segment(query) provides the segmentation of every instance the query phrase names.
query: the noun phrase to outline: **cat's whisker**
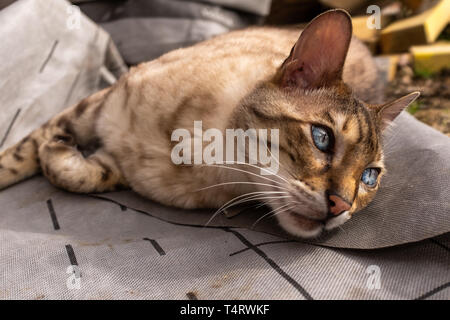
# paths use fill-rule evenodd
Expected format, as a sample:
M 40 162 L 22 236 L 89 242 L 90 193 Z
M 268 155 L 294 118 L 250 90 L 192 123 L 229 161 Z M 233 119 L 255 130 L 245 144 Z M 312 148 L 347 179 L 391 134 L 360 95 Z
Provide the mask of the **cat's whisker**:
M 255 221 L 255 222 L 251 227 L 252 230 L 256 225 L 259 222 L 266 217 L 270 215 L 273 217 L 274 216 L 277 214 L 287 211 L 295 207 L 295 205 L 293 205 L 290 203 L 287 204 L 273 210 L 268 213 L 264 214 L 264 215 Z M 279 210 L 282 209 L 284 210 L 280 210 L 282 211 Z M 282 208 L 286 208 L 284 209 Z
M 315 209 L 311 207 L 309 203 L 301 201 L 297 199 L 298 200 L 292 200 L 291 203 L 296 203 L 294 204 L 305 206 L 310 209 L 313 210 Z
M 222 186 L 229 185 L 242 184 L 255 185 L 268 186 L 270 187 L 288 191 L 290 190 L 286 188 L 278 186 L 274 186 L 270 184 L 253 182 L 223 182 L 225 183 L 221 183 L 198 189 L 193 192 L 196 192 Z
M 252 167 L 263 170 L 266 172 L 270 173 L 270 175 L 274 176 L 279 178 L 287 183 L 289 183 L 290 182 L 280 175 L 264 167 L 258 166 L 254 164 L 243 162 L 233 162 L 235 161 L 228 163 L 229 164 L 234 164 L 251 166 Z M 257 161 L 254 159 L 248 159 L 251 160 Z M 278 160 L 276 160 L 278 163 L 279 164 Z M 227 163 L 226 161 L 225 163 Z
M 264 146 L 265 146 L 267 151 L 269 152 L 271 159 L 274 159 L 280 168 L 284 169 L 293 179 L 297 179 L 296 178 L 283 164 L 282 165 L 279 161 L 273 154 L 268 147 L 267 142 L 266 140 L 262 139 L 260 141 L 264 142 Z M 280 175 L 276 174 L 269 170 L 271 173 L 281 178 L 288 183 L 289 183 L 287 180 Z M 256 162 L 258 162 L 257 159 Z M 251 159 L 254 160 L 256 159 Z M 248 154 L 247 155 L 248 157 Z
M 235 202 L 242 198 L 246 199 L 247 200 L 252 197 L 255 196 L 259 196 L 267 194 L 286 194 L 286 192 L 282 191 L 266 191 L 264 192 L 258 191 L 256 192 L 252 192 L 241 195 L 238 196 L 230 200 L 220 207 L 212 216 L 207 222 L 205 225 L 206 226 L 214 219 L 217 214 L 229 207 L 236 204 Z
M 282 198 L 291 198 L 291 196 L 284 196 L 282 197 L 276 197 L 276 199 L 262 202 L 254 207 L 256 208 L 254 209 L 258 209 L 268 204 L 271 204 Z M 279 202 L 282 200 L 278 201 Z
M 256 224 L 267 216 L 274 212 L 287 206 L 290 206 L 290 203 L 289 203 L 287 204 L 286 204 L 278 208 L 276 208 L 272 210 L 265 214 L 261 217 L 256 220 L 251 227 L 252 230 Z
M 233 170 L 249 174 L 260 178 L 266 180 L 273 182 L 280 185 L 284 185 L 282 183 L 272 179 L 257 174 L 249 171 L 233 167 L 223 165 L 211 164 L 204 164 L 200 166 L 204 166 L 216 167 Z
M 269 153 L 271 157 L 272 158 L 276 161 L 280 168 L 282 168 L 295 180 L 297 179 L 293 173 L 285 166 L 279 162 L 277 158 L 275 157 L 274 157 L 267 144 L 264 140 L 266 148 Z
M 290 174 L 289 170 L 286 169 L 284 165 L 280 163 L 278 159 L 273 154 L 270 150 L 270 148 L 269 148 L 266 140 L 260 140 L 263 141 L 267 151 L 269 152 L 271 159 L 274 159 L 277 163 L 280 168 L 284 168 L 286 171 L 286 172 Z
M 257 210 L 262 207 L 264 206 L 268 206 L 270 209 L 271 207 L 267 205 L 280 204 L 284 202 L 283 199 L 286 198 L 291 198 L 291 196 L 284 196 L 282 197 L 275 197 L 277 198 L 271 200 L 267 200 L 267 198 L 263 199 L 264 200 L 260 203 L 253 206 L 255 210 Z
M 304 201 L 299 200 L 301 199 L 295 199 L 297 200 L 292 200 L 291 202 L 296 204 L 303 205 L 308 205 L 308 203 Z
M 338 226 L 340 229 L 341 230 L 345 233 L 348 234 L 348 233 L 342 226 Z
M 247 202 L 251 201 L 260 200 L 264 200 L 270 197 L 268 197 L 261 195 L 252 195 L 254 196 L 249 196 L 251 197 L 241 199 L 228 205 L 220 211 L 223 211 L 233 206 Z M 280 196 L 276 198 L 282 198 L 289 197 L 291 196 Z M 275 198 L 273 197 L 272 197 L 270 198 Z
M 294 205 L 292 206 L 287 209 L 280 212 L 278 212 L 274 213 L 271 217 L 275 217 L 275 216 L 284 212 L 292 209 L 296 207 L 296 205 Z

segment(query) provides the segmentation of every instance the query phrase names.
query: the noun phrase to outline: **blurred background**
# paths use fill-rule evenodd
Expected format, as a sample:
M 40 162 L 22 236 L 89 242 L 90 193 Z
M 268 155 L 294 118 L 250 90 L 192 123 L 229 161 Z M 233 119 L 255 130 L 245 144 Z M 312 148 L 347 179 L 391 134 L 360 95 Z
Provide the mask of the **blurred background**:
M 364 42 L 376 57 L 382 77 L 386 84 L 386 99 L 392 99 L 417 90 L 422 93 L 421 98 L 407 110 L 415 117 L 450 136 L 450 0 L 404 0 L 400 1 L 332 0 L 313 1 L 309 0 L 108 0 L 71 0 L 73 4 L 79 7 L 81 11 L 109 33 L 123 59 L 128 66 L 153 59 L 171 50 L 191 45 L 219 34 L 253 25 L 272 25 L 290 28 L 301 28 L 314 17 L 322 12 L 331 8 L 343 8 L 349 11 L 353 18 L 354 34 Z M 0 0 L 0 9 L 14 2 L 13 0 Z

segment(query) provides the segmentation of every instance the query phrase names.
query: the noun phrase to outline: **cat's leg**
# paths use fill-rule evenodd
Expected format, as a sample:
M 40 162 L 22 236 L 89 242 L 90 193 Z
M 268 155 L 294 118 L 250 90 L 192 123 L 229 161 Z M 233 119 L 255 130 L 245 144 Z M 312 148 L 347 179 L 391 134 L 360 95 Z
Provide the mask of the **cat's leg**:
M 124 188 L 127 184 L 120 170 L 112 157 L 101 148 L 86 158 L 83 155 L 77 148 L 72 137 L 63 133 L 55 136 L 51 140 L 41 145 L 39 149 L 39 156 L 43 173 L 49 179 L 52 184 L 72 192 L 83 193 L 112 191 Z
M 96 123 L 106 102 L 108 94 L 113 91 L 113 86 L 95 93 L 57 115 L 42 126 L 31 133 L 19 142 L 0 153 L 0 190 L 34 175 L 41 171 L 41 165 L 51 169 L 54 164 L 58 166 L 51 170 L 54 175 L 63 169 L 67 171 L 71 167 L 67 164 L 70 158 L 71 163 L 79 165 L 79 169 L 74 167 L 70 171 L 78 171 L 80 184 L 85 174 L 80 173 L 81 163 L 87 162 L 84 166 L 94 172 L 101 171 L 92 169 L 102 165 L 93 163 L 98 159 L 108 165 L 111 161 L 106 156 L 99 154 L 89 159 L 84 159 L 74 146 L 76 144 L 83 147 L 89 146 L 92 142 L 98 140 L 98 136 L 96 132 Z M 113 182 L 118 181 L 115 163 L 110 163 L 111 171 L 106 170 L 107 176 L 111 175 L 111 180 L 86 186 L 80 189 L 70 184 L 71 188 L 83 192 L 89 192 L 93 190 L 109 190 Z M 54 157 L 48 152 L 52 149 L 60 150 L 57 153 L 65 158 L 63 167 L 59 157 Z M 45 157 L 44 162 L 40 157 L 40 153 Z M 71 153 L 73 157 L 67 157 Z M 65 176 L 63 181 L 67 183 Z M 40 147 L 46 145 L 45 149 Z M 69 174 L 64 171 L 64 175 Z

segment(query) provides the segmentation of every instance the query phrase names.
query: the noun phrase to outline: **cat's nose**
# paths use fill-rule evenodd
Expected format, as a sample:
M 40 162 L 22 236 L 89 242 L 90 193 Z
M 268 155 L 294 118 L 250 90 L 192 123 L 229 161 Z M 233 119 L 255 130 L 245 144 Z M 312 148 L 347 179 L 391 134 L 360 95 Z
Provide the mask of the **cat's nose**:
M 328 196 L 329 200 L 329 209 L 330 213 L 329 214 L 333 216 L 337 216 L 350 209 L 351 205 L 346 201 L 339 196 L 337 195 L 330 195 Z

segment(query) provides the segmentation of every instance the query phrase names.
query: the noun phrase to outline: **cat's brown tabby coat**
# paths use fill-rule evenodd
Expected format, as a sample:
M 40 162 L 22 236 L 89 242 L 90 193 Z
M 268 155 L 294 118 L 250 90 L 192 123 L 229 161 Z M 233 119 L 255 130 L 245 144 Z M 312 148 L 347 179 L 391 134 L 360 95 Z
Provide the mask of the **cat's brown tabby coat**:
M 232 32 L 184 49 L 175 50 L 155 60 L 133 68 L 113 86 L 96 93 L 60 114 L 0 155 L 0 190 L 41 171 L 55 185 L 70 191 L 83 193 L 109 191 L 126 185 L 144 196 L 164 204 L 186 208 L 219 207 L 236 197 L 240 200 L 256 199 L 265 201 L 273 208 L 282 228 L 295 235 L 305 237 L 317 236 L 322 230 L 334 228 L 349 219 L 354 213 L 367 205 L 374 196 L 384 171 L 381 132 L 419 93 L 413 93 L 387 104 L 374 104 L 381 95 L 374 63 L 367 49 L 352 36 L 351 18 L 344 10 L 331 10 L 315 18 L 298 37 L 298 31 L 264 27 Z M 178 128 L 192 129 L 195 120 L 203 120 L 203 129 L 216 128 L 223 131 L 227 128 L 280 128 L 279 155 L 280 170 L 277 175 L 261 176 L 257 168 L 249 165 L 175 165 L 171 160 L 171 133 Z M 94 146 L 98 148 L 86 158 L 79 150 Z M 219 184 L 213 188 L 203 188 Z

